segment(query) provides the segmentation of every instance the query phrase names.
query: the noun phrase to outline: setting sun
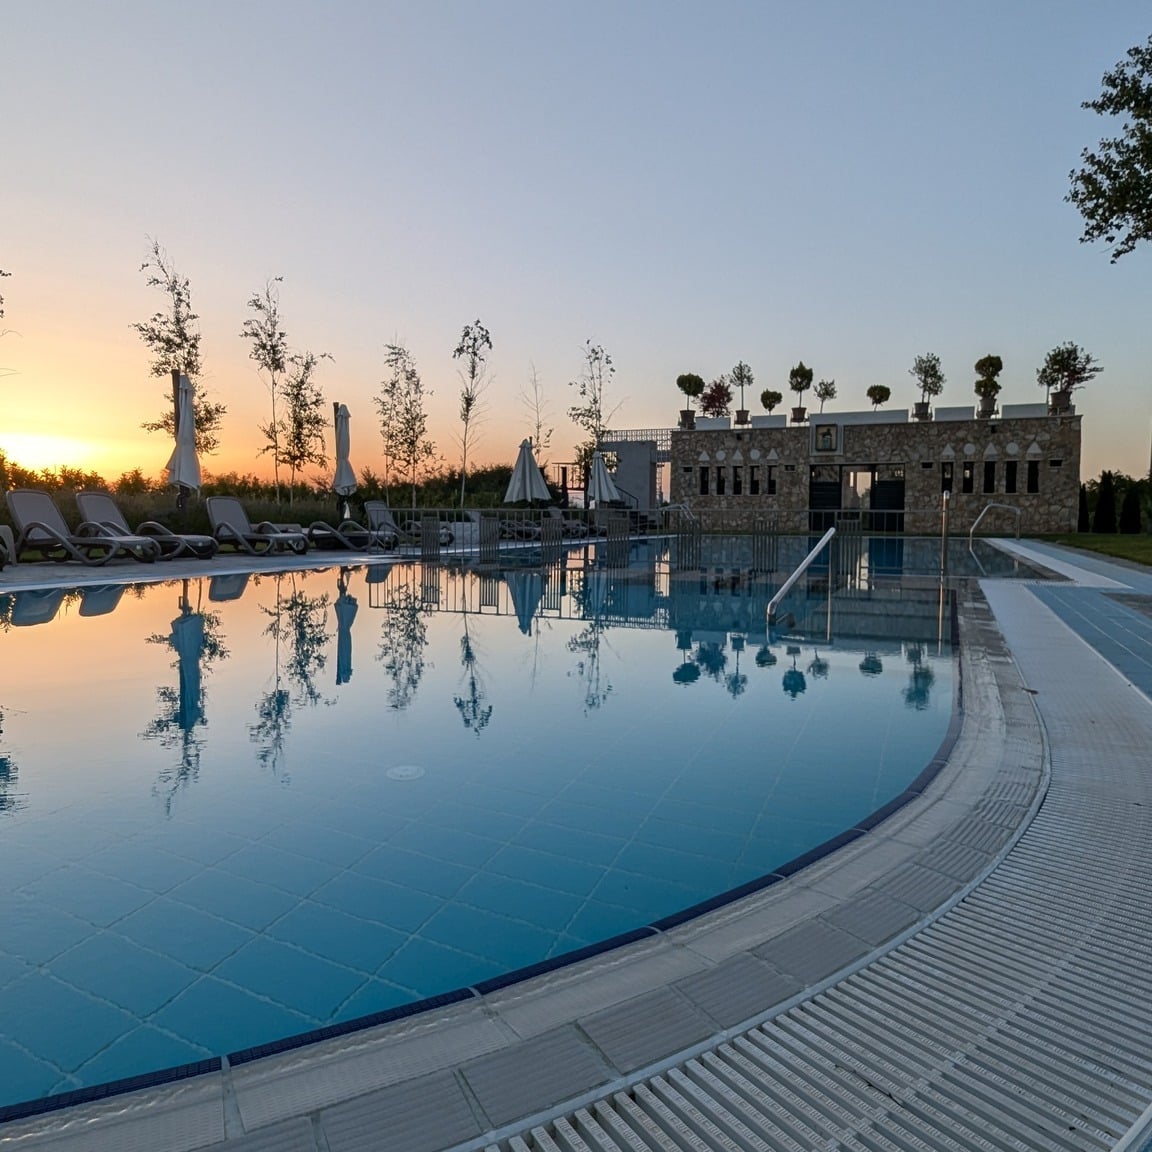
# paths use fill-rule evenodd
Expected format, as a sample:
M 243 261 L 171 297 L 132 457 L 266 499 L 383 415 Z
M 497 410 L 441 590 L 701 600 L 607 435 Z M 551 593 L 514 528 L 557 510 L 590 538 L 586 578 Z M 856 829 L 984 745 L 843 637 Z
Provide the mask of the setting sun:
M 64 466 L 100 472 L 113 472 L 122 470 L 123 455 L 118 446 L 103 442 L 97 443 L 74 437 L 25 433 L 1 433 L 0 438 L 0 450 L 4 451 L 10 461 L 31 470 L 53 469 Z

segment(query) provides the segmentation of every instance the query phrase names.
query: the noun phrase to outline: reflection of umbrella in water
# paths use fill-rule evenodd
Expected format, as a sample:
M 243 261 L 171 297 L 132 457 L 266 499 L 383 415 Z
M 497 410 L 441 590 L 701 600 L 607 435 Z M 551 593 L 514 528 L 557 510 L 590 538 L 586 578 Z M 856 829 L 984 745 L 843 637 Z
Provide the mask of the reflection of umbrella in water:
M 607 503 L 619 502 L 621 498 L 619 492 L 609 474 L 603 454 L 599 452 L 594 452 L 592 459 L 586 494 L 587 500 L 594 501 L 597 507 Z
M 505 571 L 504 576 L 519 624 L 520 631 L 525 635 L 531 635 L 532 623 L 543 597 L 544 584 L 541 572 L 530 570 Z
M 521 444 L 512 475 L 504 499 L 504 504 L 512 504 L 524 501 L 550 501 L 551 495 L 533 455 L 531 439 L 525 439 Z
M 791 656 L 793 661 L 792 668 L 787 670 L 784 674 L 782 682 L 785 693 L 795 700 L 799 694 L 806 690 L 806 680 L 803 672 L 796 668 L 796 658 L 801 654 L 801 649 L 796 646 L 788 645 L 787 654 Z
M 342 572 L 338 585 L 339 593 L 333 605 L 337 623 L 337 639 L 336 684 L 341 685 L 350 681 L 352 674 L 352 636 L 351 631 L 358 609 L 357 600 L 347 592 L 346 578 Z
M 203 614 L 184 611 L 172 623 L 172 632 L 169 643 L 178 656 L 179 697 L 176 717 L 178 728 L 187 733 L 204 720 L 201 658 L 203 654 L 205 637 Z

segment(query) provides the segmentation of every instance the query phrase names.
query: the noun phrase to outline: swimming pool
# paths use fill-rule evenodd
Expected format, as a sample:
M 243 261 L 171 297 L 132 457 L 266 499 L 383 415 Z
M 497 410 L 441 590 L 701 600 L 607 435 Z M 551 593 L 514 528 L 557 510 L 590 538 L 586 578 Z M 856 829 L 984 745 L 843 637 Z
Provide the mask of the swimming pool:
M 786 635 L 767 635 L 763 609 L 780 578 L 721 561 L 735 542 L 683 572 L 651 545 L 611 570 L 593 547 L 550 567 L 487 572 L 418 565 L 216 578 L 140 588 L 109 587 L 0 596 L 0 667 L 4 667 L 0 760 L 0 1105 L 244 1049 L 488 980 L 655 922 L 778 869 L 872 813 L 904 790 L 934 756 L 952 719 L 953 667 L 935 584 L 887 578 L 839 587 L 816 571 L 791 601 Z

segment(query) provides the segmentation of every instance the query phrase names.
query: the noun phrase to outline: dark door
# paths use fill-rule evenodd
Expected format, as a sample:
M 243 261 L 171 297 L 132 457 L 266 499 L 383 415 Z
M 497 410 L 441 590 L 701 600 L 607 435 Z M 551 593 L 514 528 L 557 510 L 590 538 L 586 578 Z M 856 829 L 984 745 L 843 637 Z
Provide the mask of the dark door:
M 833 470 L 828 465 L 813 469 L 810 478 L 809 507 L 810 511 L 810 531 L 822 533 L 836 524 L 836 514 L 842 509 L 842 484 L 838 475 L 834 480 L 826 475 Z
M 872 522 L 871 527 L 872 531 L 887 532 L 904 532 L 905 481 L 901 479 L 876 480 L 871 493 Z

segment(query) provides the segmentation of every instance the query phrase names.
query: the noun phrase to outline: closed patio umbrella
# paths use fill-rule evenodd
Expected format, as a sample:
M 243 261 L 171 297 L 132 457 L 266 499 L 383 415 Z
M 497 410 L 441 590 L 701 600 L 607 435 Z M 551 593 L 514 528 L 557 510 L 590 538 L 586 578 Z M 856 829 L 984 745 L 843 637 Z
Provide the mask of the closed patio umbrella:
M 521 443 L 515 466 L 504 499 L 504 503 L 511 504 L 523 501 L 550 501 L 551 495 L 533 455 L 531 439 L 526 439 Z
M 180 374 L 177 388 L 175 445 L 167 465 L 167 483 L 180 489 L 179 500 L 182 508 L 188 489 L 200 490 L 201 485 L 201 473 L 195 443 L 194 387 L 186 375 Z
M 356 491 L 357 485 L 355 474 L 350 462 L 350 417 L 348 407 L 343 404 L 334 404 L 335 445 L 336 459 L 333 489 L 339 497 L 345 498 L 343 509 L 346 516 L 346 498 Z
M 586 495 L 587 499 L 595 502 L 597 506 L 607 503 L 617 502 L 621 499 L 620 494 L 610 476 L 602 453 L 596 452 L 593 456 Z

